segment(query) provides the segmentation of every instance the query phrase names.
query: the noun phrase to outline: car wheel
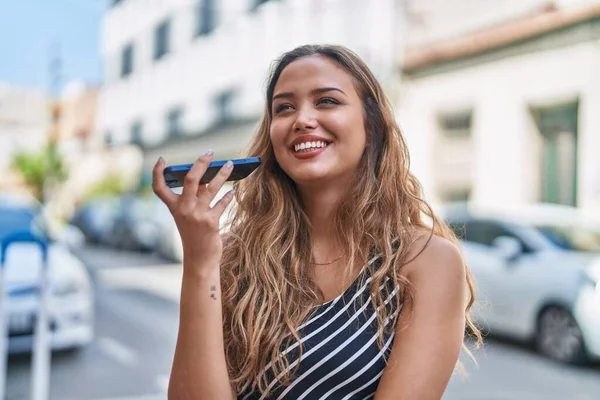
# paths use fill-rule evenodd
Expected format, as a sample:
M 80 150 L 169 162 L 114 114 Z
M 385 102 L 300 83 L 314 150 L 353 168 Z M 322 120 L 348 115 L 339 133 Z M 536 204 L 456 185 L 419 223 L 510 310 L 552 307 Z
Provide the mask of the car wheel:
M 560 362 L 574 364 L 584 362 L 586 358 L 585 348 L 583 335 L 576 321 L 569 311 L 561 307 L 557 307 L 553 306 L 545 309 L 540 316 L 538 322 L 538 328 L 536 338 L 536 343 L 538 351 L 545 356 Z

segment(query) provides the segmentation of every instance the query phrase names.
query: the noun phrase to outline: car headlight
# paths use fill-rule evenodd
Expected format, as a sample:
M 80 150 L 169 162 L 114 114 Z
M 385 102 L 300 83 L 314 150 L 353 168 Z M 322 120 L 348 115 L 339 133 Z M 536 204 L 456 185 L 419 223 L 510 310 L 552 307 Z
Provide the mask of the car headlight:
M 587 270 L 589 271 L 585 271 L 583 275 L 584 283 L 593 287 L 597 296 L 600 296 L 600 276 L 596 275 L 593 270 Z
M 79 292 L 82 288 L 77 282 L 70 280 L 64 281 L 54 285 L 52 291 L 54 295 L 59 296 L 65 296 Z
M 53 294 L 57 296 L 65 296 L 81 292 L 87 289 L 88 283 L 85 277 L 74 274 L 72 275 L 56 281 L 52 283 L 51 289 Z

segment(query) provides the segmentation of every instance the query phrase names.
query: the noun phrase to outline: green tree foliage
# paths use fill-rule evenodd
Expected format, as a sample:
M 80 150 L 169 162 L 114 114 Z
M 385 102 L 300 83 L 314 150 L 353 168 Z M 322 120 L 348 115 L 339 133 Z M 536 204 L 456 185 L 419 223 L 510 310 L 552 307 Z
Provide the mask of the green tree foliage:
M 43 201 L 44 186 L 45 182 L 52 180 L 53 183 L 59 183 L 64 181 L 67 177 L 67 172 L 61 155 L 56 146 L 49 144 L 37 151 L 20 151 L 15 153 L 12 158 L 12 167 L 21 174 L 25 182 L 30 188 L 37 199 Z
M 99 181 L 94 184 L 89 190 L 86 194 L 85 199 L 87 200 L 99 197 L 110 196 L 115 196 L 123 194 L 127 192 L 127 189 L 120 176 L 116 174 L 110 174 L 110 175 Z

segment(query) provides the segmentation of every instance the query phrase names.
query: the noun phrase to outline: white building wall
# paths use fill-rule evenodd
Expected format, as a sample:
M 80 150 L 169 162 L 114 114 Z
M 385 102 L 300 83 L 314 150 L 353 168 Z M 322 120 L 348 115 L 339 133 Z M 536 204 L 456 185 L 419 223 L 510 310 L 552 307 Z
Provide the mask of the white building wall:
M 48 125 L 50 121 L 50 111 L 49 102 L 44 93 L 39 90 L 14 86 L 7 83 L 0 82 L 0 171 L 5 171 L 9 166 L 14 152 L 22 150 L 27 151 L 38 150 L 46 143 L 48 132 Z
M 600 53 L 596 42 L 588 42 L 572 46 L 508 57 L 503 59 L 415 79 L 405 83 L 397 114 L 410 146 L 415 173 L 422 180 L 429 198 L 438 202 L 436 184 L 433 180 L 435 161 L 432 157 L 432 146 L 439 132 L 435 121 L 438 113 L 445 110 L 472 108 L 474 117 L 473 129 L 475 170 L 472 200 L 489 204 L 516 205 L 539 200 L 541 164 L 539 146 L 541 139 L 529 111 L 530 107 L 553 105 L 580 99 L 580 110 L 578 131 L 579 145 L 579 205 L 585 208 L 600 207 L 600 162 L 596 156 L 600 145 L 600 86 Z
M 600 48 L 600 43 L 596 42 L 595 51 L 591 51 L 582 72 L 588 79 L 588 83 L 582 88 L 579 115 L 579 124 L 580 132 L 585 132 L 585 136 L 580 136 L 579 151 L 580 162 L 579 167 L 579 197 L 582 201 L 582 206 L 600 211 L 600 93 Z
M 216 0 L 219 10 L 219 20 L 216 30 L 207 36 L 194 37 L 197 0 L 125 0 L 120 4 L 109 9 L 104 16 L 102 32 L 102 55 L 105 67 L 105 85 L 101 93 L 98 129 L 111 136 L 117 144 L 129 142 L 131 124 L 137 120 L 143 121 L 144 140 L 149 145 L 161 143 L 165 138 L 165 115 L 172 106 L 183 106 L 183 128 L 194 134 L 201 132 L 212 124 L 214 116 L 213 97 L 225 89 L 234 88 L 239 91 L 233 108 L 237 117 L 258 117 L 262 111 L 265 80 L 270 63 L 283 52 L 305 43 L 336 43 L 349 46 L 365 58 L 383 80 L 392 81 L 397 68 L 395 53 L 398 30 L 396 0 L 274 0 L 266 3 L 253 13 L 248 12 L 252 0 Z M 171 16 L 171 53 L 157 61 L 152 59 L 154 28 L 167 17 Z M 130 42 L 135 43 L 133 74 L 124 78 L 119 77 L 122 49 Z
M 536 14 L 543 8 L 552 5 L 559 7 L 578 7 L 596 3 L 599 0 L 557 0 L 553 1 L 543 0 L 406 0 L 408 3 L 410 35 L 406 38 L 410 47 L 417 47 L 426 43 L 436 42 L 490 27 L 496 24 L 505 22 Z

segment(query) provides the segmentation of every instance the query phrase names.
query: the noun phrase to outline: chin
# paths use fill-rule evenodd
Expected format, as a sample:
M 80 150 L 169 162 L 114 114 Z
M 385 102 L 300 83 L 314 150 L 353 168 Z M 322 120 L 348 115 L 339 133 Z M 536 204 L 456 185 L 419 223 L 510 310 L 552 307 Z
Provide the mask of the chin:
M 322 169 L 306 168 L 296 169 L 289 171 L 288 175 L 297 185 L 308 184 L 326 180 L 330 174 L 326 171 Z

